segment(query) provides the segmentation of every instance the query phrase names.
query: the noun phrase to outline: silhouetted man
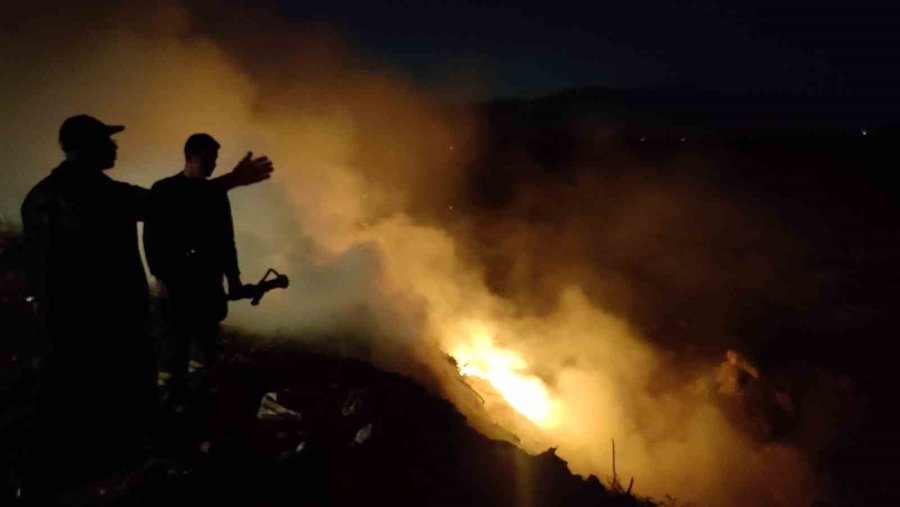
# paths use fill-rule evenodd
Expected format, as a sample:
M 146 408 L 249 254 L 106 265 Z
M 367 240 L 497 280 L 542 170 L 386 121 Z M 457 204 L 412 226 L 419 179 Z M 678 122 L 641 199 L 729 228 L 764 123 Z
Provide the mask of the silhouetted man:
M 197 340 L 204 351 L 207 366 L 214 364 L 219 356 L 218 330 L 220 322 L 227 316 L 227 297 L 222 282 L 227 279 L 229 295 L 241 295 L 244 289 L 238 265 L 230 203 L 227 194 L 207 180 L 215 171 L 220 144 L 208 134 L 196 134 L 189 137 L 184 147 L 185 164 L 182 172 L 153 184 L 151 213 L 144 228 L 144 244 L 150 271 L 161 283 L 168 298 L 172 328 L 175 340 L 174 354 L 169 367 L 172 374 L 172 392 L 177 404 L 185 399 L 188 389 L 188 370 L 192 340 Z
M 27 276 L 39 308 L 50 345 L 43 372 L 30 483 L 34 488 L 60 490 L 122 467 L 141 456 L 144 432 L 155 398 L 155 366 L 151 347 L 144 328 L 148 302 L 148 287 L 138 249 L 136 224 L 147 216 L 151 197 L 147 189 L 113 180 L 103 173 L 115 165 L 117 147 L 111 136 L 125 129 L 121 126 L 109 126 L 92 117 L 81 115 L 66 119 L 60 128 L 59 141 L 66 159 L 30 191 L 22 206 L 25 248 L 28 255 Z M 217 184 L 222 190 L 268 178 L 272 170 L 271 164 L 244 160 L 233 172 L 218 179 Z

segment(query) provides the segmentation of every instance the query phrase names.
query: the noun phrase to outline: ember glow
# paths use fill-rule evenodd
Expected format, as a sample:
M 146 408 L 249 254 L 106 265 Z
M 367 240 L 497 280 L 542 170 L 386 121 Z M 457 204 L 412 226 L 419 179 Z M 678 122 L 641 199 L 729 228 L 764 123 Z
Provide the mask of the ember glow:
M 488 334 L 478 334 L 469 339 L 469 345 L 458 348 L 449 354 L 459 363 L 459 370 L 462 375 L 481 378 L 488 381 L 504 398 L 516 410 L 540 427 L 549 427 L 558 424 L 548 388 L 540 379 L 526 373 L 528 366 L 522 358 L 513 352 L 497 348 Z

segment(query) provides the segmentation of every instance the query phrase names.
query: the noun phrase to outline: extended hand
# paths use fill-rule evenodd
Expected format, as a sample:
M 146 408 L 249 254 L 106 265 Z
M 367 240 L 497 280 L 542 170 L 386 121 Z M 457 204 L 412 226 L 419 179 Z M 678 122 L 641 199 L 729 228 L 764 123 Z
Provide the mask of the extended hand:
M 228 175 L 231 187 L 250 185 L 270 178 L 274 168 L 273 163 L 265 156 L 256 158 L 252 158 L 252 152 L 248 152 L 247 154 Z

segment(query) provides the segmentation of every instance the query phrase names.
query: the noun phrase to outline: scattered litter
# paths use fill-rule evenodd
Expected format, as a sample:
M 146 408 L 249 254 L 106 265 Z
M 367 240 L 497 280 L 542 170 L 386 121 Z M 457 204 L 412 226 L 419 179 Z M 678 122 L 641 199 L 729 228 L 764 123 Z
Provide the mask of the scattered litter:
M 157 380 L 157 385 L 161 387 L 167 385 L 170 381 L 172 376 L 171 373 L 164 371 L 158 371 Z
M 166 470 L 166 475 L 171 478 L 174 477 L 182 476 L 187 475 L 187 471 L 178 467 L 171 467 Z
M 191 373 L 203 368 L 203 363 L 198 362 L 192 359 L 189 363 L 188 368 L 188 372 Z
M 297 446 L 297 448 L 293 450 L 289 449 L 278 454 L 277 461 L 283 461 L 287 459 L 300 453 L 306 446 L 306 442 L 300 442 Z
M 278 403 L 276 392 L 270 392 L 265 394 L 260 403 L 257 415 L 257 418 L 261 420 L 274 419 L 301 419 L 300 413 L 290 409 Z
M 354 441 L 356 445 L 361 445 L 371 437 L 372 427 L 374 426 L 370 423 L 360 429 L 356 434 Z
M 342 415 L 347 416 L 352 415 L 358 412 L 362 406 L 362 398 L 359 396 L 365 391 L 360 389 L 354 389 L 356 390 L 351 390 L 342 407 Z

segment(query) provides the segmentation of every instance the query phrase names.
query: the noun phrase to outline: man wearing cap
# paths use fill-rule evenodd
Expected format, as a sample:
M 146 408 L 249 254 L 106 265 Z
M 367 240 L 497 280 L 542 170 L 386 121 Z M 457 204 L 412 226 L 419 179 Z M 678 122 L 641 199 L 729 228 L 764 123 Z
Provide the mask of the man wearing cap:
M 60 127 L 59 140 L 66 159 L 30 191 L 22 206 L 25 248 L 28 255 L 27 275 L 43 321 L 50 346 L 46 359 L 39 401 L 35 455 L 46 488 L 64 488 L 123 467 L 128 461 L 141 458 L 142 437 L 155 399 L 155 361 L 144 327 L 148 303 L 148 287 L 139 252 L 136 224 L 148 215 L 149 190 L 111 179 L 103 173 L 115 165 L 117 147 L 111 136 L 125 129 L 121 126 L 111 126 L 85 114 L 68 118 Z M 265 157 L 253 160 L 245 159 L 230 173 L 216 179 L 215 184 L 225 190 L 267 179 L 273 167 Z

